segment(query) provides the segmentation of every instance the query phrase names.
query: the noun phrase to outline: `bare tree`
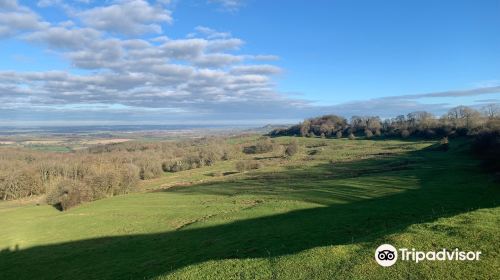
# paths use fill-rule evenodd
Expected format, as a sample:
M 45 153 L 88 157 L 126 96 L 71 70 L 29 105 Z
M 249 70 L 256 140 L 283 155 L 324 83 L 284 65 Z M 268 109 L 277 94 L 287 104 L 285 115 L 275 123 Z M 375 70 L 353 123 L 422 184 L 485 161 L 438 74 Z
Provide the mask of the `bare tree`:
M 481 114 L 477 111 L 471 108 L 464 106 L 458 106 L 448 110 L 447 117 L 455 128 L 463 128 L 472 129 L 478 127 L 481 123 Z
M 499 104 L 493 103 L 495 104 L 489 104 L 483 107 L 482 110 L 483 113 L 489 120 L 500 117 L 500 108 Z

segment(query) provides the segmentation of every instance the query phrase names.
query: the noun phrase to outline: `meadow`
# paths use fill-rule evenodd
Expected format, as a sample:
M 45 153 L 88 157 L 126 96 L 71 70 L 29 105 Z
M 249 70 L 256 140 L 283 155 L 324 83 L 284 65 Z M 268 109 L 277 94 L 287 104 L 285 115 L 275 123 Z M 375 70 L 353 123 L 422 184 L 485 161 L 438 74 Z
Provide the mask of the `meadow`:
M 328 139 L 297 137 L 277 137 L 276 141 L 283 145 L 295 138 L 300 148 L 297 154 L 286 158 L 280 150 L 259 154 L 245 154 L 243 159 L 219 161 L 212 165 L 163 175 L 158 178 L 142 181 L 137 192 L 85 203 L 63 212 L 52 206 L 32 201 L 9 201 L 0 203 L 0 279 L 284 279 L 469 279 L 500 279 L 500 236 L 497 229 L 500 222 L 500 189 L 494 177 L 479 168 L 480 162 L 469 153 L 469 139 L 451 139 L 448 151 L 436 149 L 439 141 L 377 139 L 371 140 Z M 456 249 L 482 251 L 481 260 L 476 262 L 399 262 L 388 268 L 381 267 L 374 260 L 374 250 L 382 243 L 422 250 Z M 235 163 L 240 160 L 257 161 L 262 166 L 258 169 L 240 172 L 235 169 Z M 249 137 L 231 142 L 246 143 L 256 139 Z

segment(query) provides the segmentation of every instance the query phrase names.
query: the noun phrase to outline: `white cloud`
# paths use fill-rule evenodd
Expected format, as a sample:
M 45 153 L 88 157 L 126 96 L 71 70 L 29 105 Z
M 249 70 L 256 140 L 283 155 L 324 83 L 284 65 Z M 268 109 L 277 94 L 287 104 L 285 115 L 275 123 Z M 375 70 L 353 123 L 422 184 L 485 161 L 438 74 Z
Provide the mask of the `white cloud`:
M 22 32 L 30 31 L 39 29 L 48 26 L 48 22 L 43 22 L 38 15 L 28 8 L 27 7 L 18 5 L 17 1 L 0 0 L 0 38 L 5 37 L 12 36 Z
M 257 60 L 260 61 L 275 61 L 279 60 L 279 57 L 275 55 L 254 55 L 252 56 L 247 56 L 251 59 Z
M 237 74 L 253 74 L 268 75 L 277 74 L 281 73 L 282 70 L 278 67 L 271 65 L 239 65 L 241 66 L 236 66 L 232 68 L 231 72 Z
M 232 12 L 237 11 L 243 4 L 243 0 L 208 0 L 208 2 L 213 3 L 220 4 L 223 9 L 224 10 Z
M 414 99 L 428 98 L 451 97 L 477 96 L 487 94 L 496 94 L 500 93 L 500 86 L 496 86 L 478 87 L 477 88 L 462 90 L 452 90 L 440 92 L 436 92 L 420 94 L 403 95 L 392 97 L 387 97 L 390 98 L 405 99 L 409 100 Z
M 100 33 L 96 30 L 89 28 L 75 28 L 69 29 L 65 27 L 61 26 L 53 26 L 29 34 L 24 37 L 26 40 L 45 44 L 52 48 L 57 49 L 84 49 L 91 45 L 95 42 L 100 38 Z
M 203 67 L 218 68 L 234 64 L 242 61 L 244 59 L 240 56 L 238 56 L 229 54 L 219 53 L 214 53 L 216 54 L 211 54 L 203 55 L 199 57 L 194 60 L 194 64 Z
M 170 40 L 165 43 L 160 47 L 163 52 L 169 57 L 176 59 L 192 59 L 197 57 L 201 55 L 203 51 L 207 46 L 208 43 L 206 39 L 192 38 L 193 39 L 188 39 Z
M 118 114 L 113 108 L 127 108 L 127 114 L 119 117 L 127 117 L 130 112 L 159 112 L 158 117 L 163 121 L 166 117 L 164 112 L 175 113 L 167 116 L 180 119 L 194 118 L 203 113 L 206 120 L 215 119 L 234 120 L 248 118 L 274 118 L 278 115 L 283 118 L 299 118 L 327 113 L 335 113 L 347 116 L 369 112 L 385 117 L 417 110 L 426 110 L 439 113 L 446 110 L 451 104 L 441 103 L 426 104 L 423 100 L 486 95 L 493 102 L 500 92 L 498 84 L 473 89 L 387 97 L 328 106 L 320 106 L 306 100 L 293 99 L 277 92 L 272 76 L 284 71 L 271 63 L 279 59 L 276 55 L 243 53 L 245 43 L 242 39 L 233 37 L 230 32 L 223 32 L 199 25 L 187 38 L 177 39 L 160 34 L 150 39 L 143 35 L 147 33 L 162 33 L 162 25 L 173 22 L 170 12 L 162 5 L 136 0 L 130 1 L 118 0 L 109 5 L 96 7 L 70 14 L 67 22 L 47 23 L 33 11 L 12 0 L 0 0 L 0 36 L 14 36 L 49 49 L 67 59 L 75 70 L 93 70 L 89 71 L 46 71 L 30 72 L 0 71 L 0 119 L 13 110 L 19 110 L 28 114 L 32 111 L 56 115 L 70 108 L 80 108 L 82 113 L 78 117 L 85 118 L 85 109 L 94 106 L 105 108 L 106 114 Z M 64 2 L 56 0 L 41 0 L 38 5 L 49 7 Z M 241 1 L 217 1 L 222 5 L 235 8 L 240 7 Z M 256 61 L 267 61 L 257 65 Z
M 207 51 L 218 52 L 223 51 L 238 50 L 244 43 L 244 41 L 238 38 L 229 38 L 227 39 L 217 39 L 208 41 L 207 50 Z
M 152 6 L 147 1 L 139 0 L 131 0 L 129 1 L 120 1 L 113 5 L 93 8 L 79 13 L 78 16 L 87 26 L 100 30 L 113 33 L 129 35 L 135 35 L 149 33 L 162 33 L 162 24 L 172 22 L 171 12 L 160 6 Z
M 232 36 L 230 32 L 220 32 L 211 28 L 203 26 L 197 26 L 195 29 L 196 32 L 188 34 L 188 37 L 195 37 L 198 35 L 200 35 L 209 39 L 222 38 L 228 38 Z

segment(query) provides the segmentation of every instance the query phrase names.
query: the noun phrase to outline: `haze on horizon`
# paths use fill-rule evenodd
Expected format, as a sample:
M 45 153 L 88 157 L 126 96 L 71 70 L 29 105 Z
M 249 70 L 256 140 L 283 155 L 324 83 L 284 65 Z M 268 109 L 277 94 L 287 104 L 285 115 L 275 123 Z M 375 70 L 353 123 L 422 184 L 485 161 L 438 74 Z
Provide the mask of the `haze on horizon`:
M 359 115 L 377 115 L 383 118 L 423 110 L 439 115 L 459 104 L 479 108 L 500 101 L 500 1 L 410 1 L 398 6 L 399 1 L 325 1 L 191 0 L 126 0 L 104 1 L 80 0 L 69 1 L 55 0 L 26 1 L 0 0 L 0 125 L 148 124 L 247 124 L 291 123 L 307 117 L 329 113 L 346 116 Z

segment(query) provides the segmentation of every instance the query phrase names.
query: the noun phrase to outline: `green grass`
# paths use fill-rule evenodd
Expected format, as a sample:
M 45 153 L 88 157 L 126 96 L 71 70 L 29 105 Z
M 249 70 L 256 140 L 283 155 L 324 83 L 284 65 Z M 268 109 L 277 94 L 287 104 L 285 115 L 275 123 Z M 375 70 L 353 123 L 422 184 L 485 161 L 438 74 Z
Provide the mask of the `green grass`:
M 429 149 L 431 142 L 385 140 L 381 141 L 359 140 L 299 139 L 302 148 L 300 153 L 287 160 L 279 157 L 279 153 L 247 156 L 262 161 L 265 167 L 256 171 L 219 177 L 212 176 L 213 171 L 234 172 L 234 162 L 220 162 L 214 166 L 172 174 L 144 183 L 142 192 L 95 201 L 62 213 L 49 206 L 0 204 L 0 249 L 0 279 L 138 279 L 148 278 L 171 279 L 431 279 L 500 279 L 500 256 L 498 227 L 500 220 L 500 193 L 498 184 L 478 169 L 478 162 L 468 156 L 466 142 L 452 141 L 450 151 L 442 152 Z M 422 250 L 454 249 L 481 250 L 483 254 L 480 262 L 399 262 L 389 268 L 378 267 L 373 257 L 375 248 L 382 243 Z M 188 186 L 169 188 L 158 187 L 190 182 Z M 277 138 L 277 142 L 286 143 L 290 138 Z

